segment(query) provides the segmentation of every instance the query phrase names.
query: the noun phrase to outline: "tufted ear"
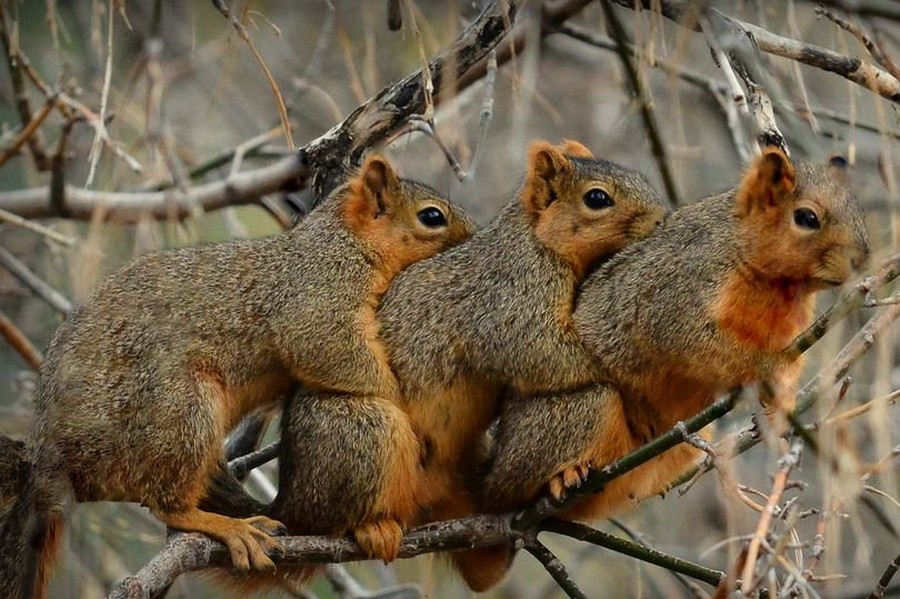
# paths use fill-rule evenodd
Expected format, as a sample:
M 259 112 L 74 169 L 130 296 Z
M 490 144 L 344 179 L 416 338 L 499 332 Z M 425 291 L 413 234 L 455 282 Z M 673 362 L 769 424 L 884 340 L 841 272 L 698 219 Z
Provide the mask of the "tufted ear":
M 580 158 L 593 159 L 595 157 L 591 150 L 579 142 L 571 139 L 564 139 L 560 146 L 559 146 L 565 155 Z
M 528 168 L 526 179 L 526 188 L 522 198 L 528 211 L 533 212 L 539 212 L 545 209 L 557 199 L 560 179 L 571 175 L 574 171 L 573 163 L 563 153 L 560 147 L 555 146 L 546 141 L 542 140 L 532 143 L 529 149 Z
M 780 148 L 770 147 L 765 149 L 755 162 L 747 171 L 740 185 L 737 200 L 737 213 L 742 216 L 757 210 L 763 210 L 776 206 L 783 198 L 791 193 L 796 187 L 796 174 L 794 166 L 790 160 Z
M 393 198 L 399 195 L 395 192 L 399 187 L 399 179 L 389 162 L 379 154 L 371 154 L 365 161 L 357 176 L 360 183 L 359 190 L 362 197 L 376 218 L 387 210 Z

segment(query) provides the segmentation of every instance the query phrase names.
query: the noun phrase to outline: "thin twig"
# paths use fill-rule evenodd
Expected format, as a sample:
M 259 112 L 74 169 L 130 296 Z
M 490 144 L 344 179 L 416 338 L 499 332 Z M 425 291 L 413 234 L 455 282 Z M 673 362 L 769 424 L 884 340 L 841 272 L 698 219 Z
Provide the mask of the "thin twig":
M 753 575 L 759 554 L 761 544 L 768 532 L 779 502 L 785 489 L 791 471 L 798 466 L 803 445 L 796 441 L 790 449 L 779 461 L 779 466 L 772 489 L 760 518 L 755 532 L 751 540 L 743 565 L 741 577 L 741 591 L 744 596 L 749 596 L 757 585 L 753 585 Z
M 666 554 L 644 544 L 632 543 L 626 540 L 592 528 L 583 524 L 552 517 L 541 522 L 541 530 L 565 536 L 612 550 L 690 577 L 714 586 L 718 585 L 725 578 L 725 573 Z
M 75 239 L 39 224 L 28 220 L 0 208 L 0 221 L 8 223 L 37 233 L 64 245 L 70 247 L 75 244 Z
M 230 461 L 228 465 L 229 470 L 233 476 L 239 479 L 246 475 L 250 471 L 278 457 L 280 450 L 280 441 L 276 441 L 257 450 Z
M 602 0 L 601 4 L 609 26 L 611 36 L 616 42 L 618 54 L 628 80 L 631 91 L 637 98 L 643 123 L 668 197 L 674 206 L 679 206 L 681 202 L 680 194 L 676 184 L 667 149 L 663 141 L 653 108 L 653 104 L 628 50 L 629 41 L 621 21 L 608 0 Z
M 827 427 L 832 426 L 837 423 L 852 419 L 868 412 L 875 406 L 879 405 L 894 406 L 900 394 L 900 388 L 885 396 L 874 399 L 850 409 L 828 418 L 821 423 L 818 427 Z
M 22 146 L 32 138 L 36 133 L 41 125 L 52 111 L 55 103 L 55 98 L 46 102 L 39 112 L 32 117 L 31 121 L 26 124 L 9 147 L 4 150 L 0 156 L 0 166 L 6 163 L 9 159 L 17 154 Z
M 786 351 L 789 358 L 795 358 L 804 352 L 816 341 L 825 335 L 828 330 L 848 315 L 863 306 L 872 297 L 872 293 L 890 282 L 900 274 L 900 253 L 896 253 L 882 263 L 876 271 L 843 293 L 838 300 L 809 327 L 794 340 Z
M 253 43 L 248 31 L 240 20 L 233 16 L 225 0 L 212 0 L 214 7 L 230 22 L 240 38 L 244 41 L 254 58 L 261 68 L 274 97 L 281 122 L 283 131 L 287 145 L 290 150 L 296 149 L 292 135 L 292 127 L 286 106 L 278 84 L 263 58 Z
M 25 86 L 25 79 L 23 75 L 23 64 L 20 58 L 20 50 L 17 42 L 13 43 L 14 37 L 17 38 L 18 32 L 13 35 L 6 10 L 7 2 L 0 2 L 0 39 L 10 73 L 16 106 L 23 128 L 33 121 L 31 109 Z M 27 137 L 28 146 L 34 160 L 35 166 L 40 172 L 48 169 L 50 165 L 49 158 L 44 149 L 41 133 L 36 130 L 33 135 Z
M 900 568 L 900 554 L 899 553 L 890 564 L 880 578 L 874 591 L 869 595 L 869 599 L 881 599 L 884 595 L 894 576 Z
M 467 178 L 471 180 L 474 179 L 484 148 L 487 137 L 488 126 L 493 116 L 494 100 L 494 89 L 498 64 L 497 66 L 496 52 L 494 49 L 488 56 L 487 68 L 484 83 L 484 97 L 480 114 L 479 123 L 479 134 L 467 174 Z
M 819 69 L 839 75 L 895 103 L 900 103 L 900 80 L 872 64 L 859 59 L 846 56 L 832 50 L 775 34 L 763 28 L 732 17 L 724 17 L 733 23 L 751 34 L 760 51 L 800 62 Z M 692 3 L 682 2 L 668 2 L 664 0 L 612 0 L 619 5 L 633 10 L 636 4 L 650 10 L 657 2 L 662 8 L 661 15 L 684 27 L 683 17 Z M 695 31 L 697 27 L 689 27 Z
M 38 372 L 43 361 L 43 357 L 40 352 L 31 342 L 27 337 L 4 312 L 0 309 L 0 334 L 5 338 L 12 348 L 16 350 L 34 372 Z
M 0 266 L 5 268 L 38 296 L 59 312 L 63 314 L 68 314 L 72 308 L 71 302 L 39 277 L 17 258 L 4 248 L 0 247 Z
M 543 566 L 567 596 L 574 599 L 587 599 L 587 595 L 580 589 L 571 577 L 563 564 L 556 555 L 535 538 L 525 544 L 526 550 L 536 558 Z
M 89 155 L 89 172 L 86 180 L 85 187 L 90 187 L 93 183 L 97 166 L 101 157 L 102 147 L 101 142 L 107 137 L 105 124 L 112 72 L 113 46 L 113 38 L 115 15 L 113 9 L 113 0 L 109 0 L 107 15 L 108 26 L 106 52 L 106 59 L 103 82 L 101 93 L 100 108 L 99 114 L 95 124 L 95 134 Z

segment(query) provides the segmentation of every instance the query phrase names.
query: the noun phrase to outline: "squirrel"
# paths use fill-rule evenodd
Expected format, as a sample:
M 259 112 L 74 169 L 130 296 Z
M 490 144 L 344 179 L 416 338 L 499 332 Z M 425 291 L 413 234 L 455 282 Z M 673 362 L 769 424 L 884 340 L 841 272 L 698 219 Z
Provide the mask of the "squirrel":
M 625 249 L 587 278 L 579 291 L 573 316 L 575 330 L 594 356 L 598 367 L 593 385 L 574 391 L 505 399 L 485 472 L 478 485 L 480 511 L 499 513 L 527 507 L 544 491 L 559 500 L 570 488 L 580 486 L 590 469 L 603 467 L 700 411 L 726 390 L 754 382 L 774 380 L 779 384 L 767 409 L 780 413 L 791 410 L 802 364 L 788 359 L 782 351 L 813 321 L 815 292 L 844 283 L 865 261 L 870 249 L 862 212 L 851 192 L 843 158 L 826 164 L 793 164 L 781 150 L 768 147 L 749 169 L 736 189 L 677 209 L 651 236 Z M 584 499 L 559 514 L 568 519 L 598 519 L 623 510 L 634 502 L 664 492 L 702 453 L 694 447 L 683 443 L 605 486 L 602 493 Z M 470 551 L 462 575 L 474 590 L 483 591 L 497 584 L 511 564 L 512 555 L 506 546 Z
M 409 265 L 470 237 L 474 228 L 468 216 L 426 185 L 399 177 L 385 158 L 371 154 L 361 168 L 292 230 L 272 237 L 172 250 L 142 256 L 109 276 L 88 301 L 61 324 L 49 346 L 40 377 L 33 430 L 30 439 L 33 489 L 22 490 L 18 503 L 33 499 L 30 509 L 35 521 L 32 544 L 41 552 L 37 581 L 0 582 L 13 592 L 42 597 L 67 502 L 76 501 L 138 501 L 167 526 L 203 533 L 226 544 L 235 570 L 272 570 L 275 566 L 266 553 L 284 526 L 264 515 L 241 520 L 199 509 L 211 477 L 224 462 L 223 443 L 226 433 L 254 408 L 277 402 L 298 387 L 359 395 L 394 396 L 398 388 L 378 336 L 375 309 L 392 278 Z
M 558 146 L 539 140 L 530 146 L 526 178 L 515 198 L 503 208 L 499 216 L 465 243 L 410 266 L 392 282 L 377 311 L 381 337 L 400 385 L 399 398 L 356 397 L 320 392 L 313 399 L 303 390 L 287 403 L 283 420 L 279 493 L 265 514 L 286 524 L 289 531 L 299 534 L 352 534 L 373 556 L 388 562 L 396 558 L 405 527 L 422 521 L 449 518 L 474 507 L 457 473 L 479 447 L 480 439 L 495 416 L 495 399 L 506 384 L 526 392 L 582 386 L 592 373 L 591 358 L 575 336 L 571 316 L 577 285 L 596 263 L 653 231 L 668 210 L 664 202 L 639 173 L 597 158 L 582 144 L 569 140 Z

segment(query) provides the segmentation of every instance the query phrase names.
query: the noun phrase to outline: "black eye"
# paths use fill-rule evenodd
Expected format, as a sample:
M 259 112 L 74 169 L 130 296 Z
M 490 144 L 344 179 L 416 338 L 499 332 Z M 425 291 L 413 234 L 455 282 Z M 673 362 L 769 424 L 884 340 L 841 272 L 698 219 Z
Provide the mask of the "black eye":
M 592 188 L 585 193 L 583 197 L 584 204 L 589 208 L 593 210 L 599 210 L 605 208 L 611 207 L 615 205 L 614 201 L 607 192 L 600 188 Z
M 811 209 L 805 208 L 799 208 L 794 211 L 793 216 L 795 224 L 802 228 L 813 230 L 817 230 L 821 228 L 821 226 L 817 216 Z
M 435 207 L 429 207 L 421 210 L 416 214 L 420 222 L 427 227 L 432 228 L 436 228 L 447 225 L 447 221 L 445 216 L 442 211 Z

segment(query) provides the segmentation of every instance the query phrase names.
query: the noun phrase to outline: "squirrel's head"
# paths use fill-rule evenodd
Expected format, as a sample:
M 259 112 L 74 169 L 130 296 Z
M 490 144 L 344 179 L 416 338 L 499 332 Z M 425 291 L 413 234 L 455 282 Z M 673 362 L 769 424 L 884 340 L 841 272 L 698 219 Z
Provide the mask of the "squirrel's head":
M 529 151 L 527 175 L 520 198 L 526 213 L 531 217 L 536 237 L 542 244 L 562 257 L 580 277 L 598 260 L 609 256 L 652 232 L 668 212 L 668 207 L 646 180 L 637 172 L 594 157 L 590 150 L 578 142 L 567 140 L 557 147 L 543 140 L 534 142 Z
M 780 149 L 768 147 L 747 171 L 737 191 L 735 210 L 739 223 L 739 240 L 746 263 L 758 274 L 772 279 L 800 284 L 811 290 L 838 285 L 846 281 L 867 259 L 869 252 L 868 237 L 862 212 L 850 189 L 846 161 L 842 158 L 834 158 L 825 164 L 802 164 L 796 167 Z
M 452 204 L 433 189 L 423 184 L 398 177 L 391 165 L 384 157 L 372 153 L 348 183 L 348 190 L 344 202 L 344 215 L 349 228 L 392 274 L 415 262 L 436 254 L 471 237 L 475 227 L 466 213 Z

